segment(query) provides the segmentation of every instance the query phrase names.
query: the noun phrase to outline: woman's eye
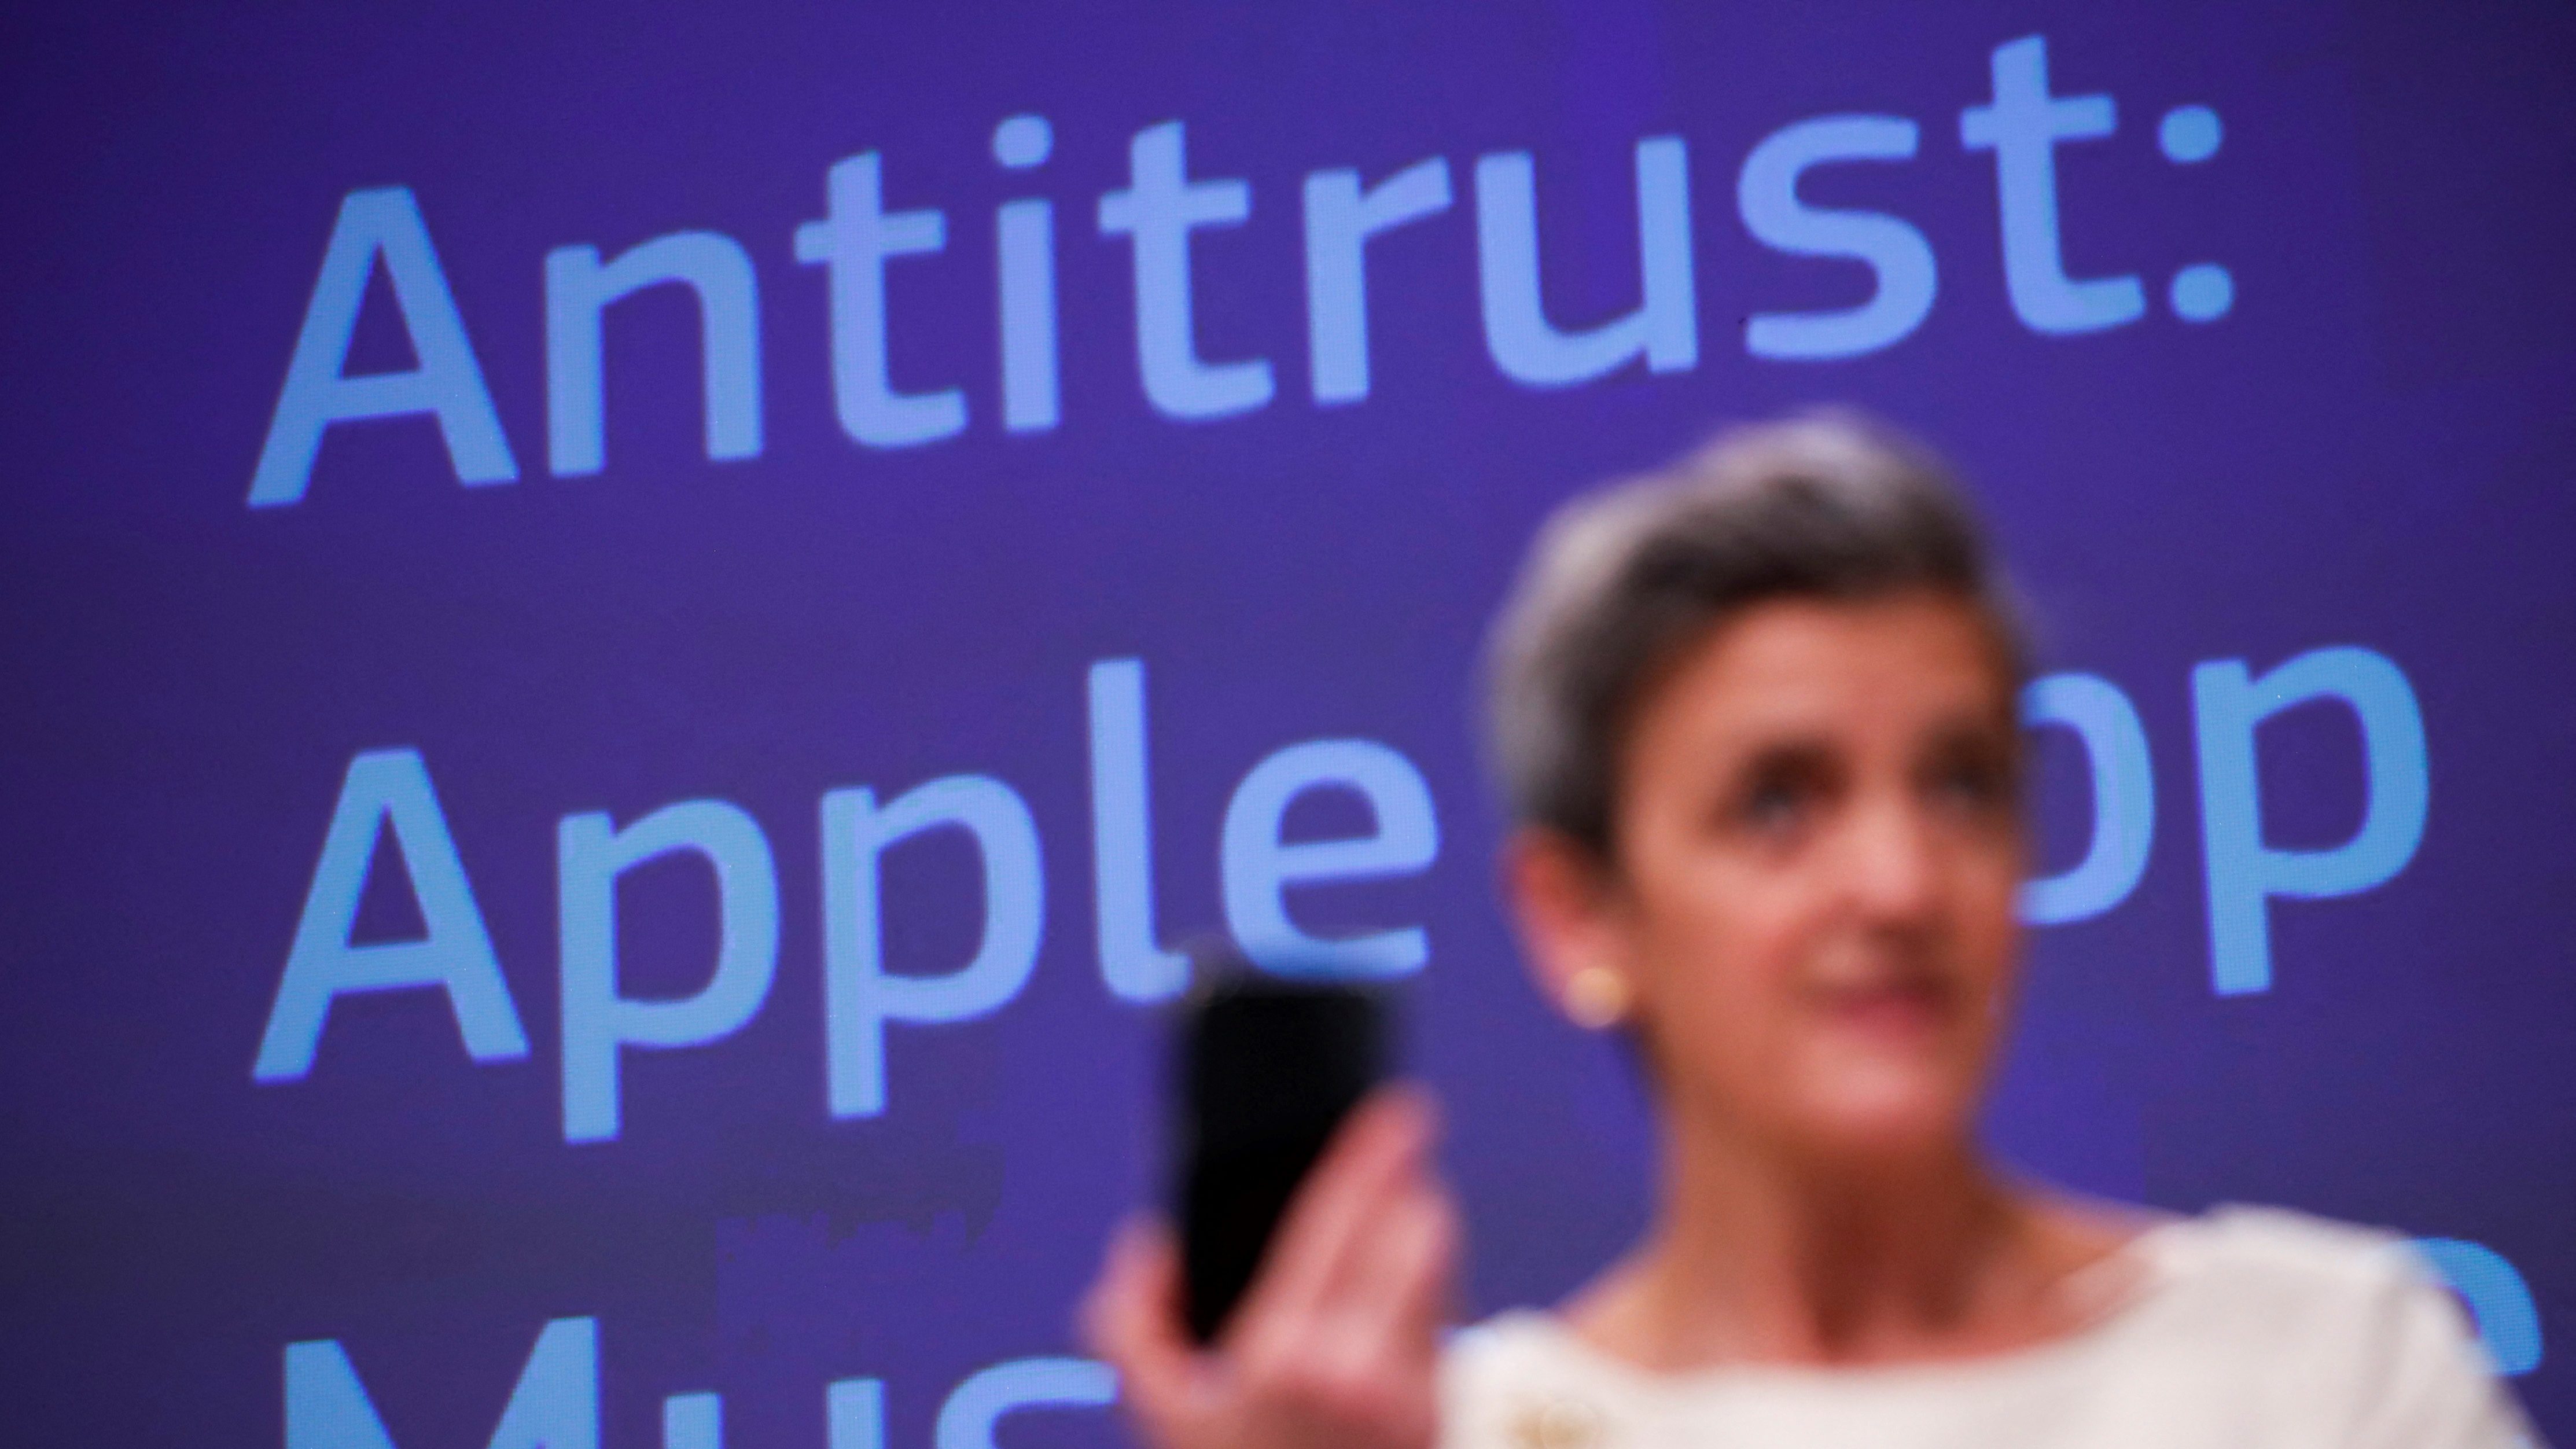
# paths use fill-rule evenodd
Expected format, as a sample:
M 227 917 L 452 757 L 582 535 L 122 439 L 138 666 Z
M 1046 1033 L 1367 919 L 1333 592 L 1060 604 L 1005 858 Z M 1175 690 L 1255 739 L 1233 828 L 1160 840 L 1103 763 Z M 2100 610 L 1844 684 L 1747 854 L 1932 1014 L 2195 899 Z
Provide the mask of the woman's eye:
M 1979 762 L 1961 762 L 1945 768 L 1936 778 L 1936 792 L 1944 802 L 1964 810 L 1981 812 L 1998 808 L 2007 803 L 2010 793 L 2009 782 L 2001 768 Z
M 1760 830 L 1779 830 L 1795 823 L 1808 803 L 1811 792 L 1797 782 L 1785 779 L 1774 779 L 1756 783 L 1744 798 L 1740 812 L 1742 820 Z
M 1794 747 L 1768 751 L 1752 760 L 1735 776 L 1737 783 L 1727 800 L 1723 818 L 1729 827 L 1771 837 L 1787 836 L 1811 824 L 1839 778 L 1832 760 L 1816 750 Z

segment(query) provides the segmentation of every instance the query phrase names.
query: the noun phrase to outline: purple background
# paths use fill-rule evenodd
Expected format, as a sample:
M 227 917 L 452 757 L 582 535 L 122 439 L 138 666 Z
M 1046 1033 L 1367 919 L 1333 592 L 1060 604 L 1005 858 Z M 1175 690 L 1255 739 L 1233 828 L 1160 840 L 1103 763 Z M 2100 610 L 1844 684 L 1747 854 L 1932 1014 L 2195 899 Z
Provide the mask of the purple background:
M 1108 1225 L 1150 1182 L 1151 1017 L 1107 996 L 1093 948 L 1082 679 L 1098 657 L 1147 661 L 1161 914 L 1168 933 L 1216 919 L 1215 829 L 1235 780 L 1282 744 L 1349 733 L 1395 744 L 1429 779 L 1444 841 L 1426 876 L 1318 894 L 1318 912 L 1426 925 L 1434 959 L 1415 991 L 1416 1060 L 1449 1101 L 1479 1312 L 1563 1293 L 1637 1226 L 1646 1164 L 1641 1105 L 1610 1050 L 1554 1023 L 1522 980 L 1490 888 L 1496 824 L 1470 748 L 1468 686 L 1477 636 L 1534 521 L 1578 485 L 1659 460 L 1726 419 L 1849 398 L 1925 433 L 1977 478 L 2061 667 L 2103 673 L 2136 700 L 2155 752 L 2159 832 L 2143 885 L 2105 917 L 2033 933 L 2024 1026 L 1993 1115 L 2007 1153 L 2070 1184 L 2174 1207 L 2261 1200 L 2496 1247 L 2530 1280 L 2552 1351 L 2517 1387 L 2552 1437 L 2576 1435 L 2576 1070 L 2568 917 L 2576 346 L 2575 17 L 2562 4 L 1567 4 L 1556 5 L 1024 7 L 78 7 L 4 22 L 7 529 L 0 533 L 0 788 L 6 1435 L 17 1442 L 279 1445 L 281 1345 L 341 1339 L 402 1449 L 480 1448 L 541 1320 L 599 1317 L 608 1446 L 655 1445 L 663 1394 L 720 1390 L 729 1443 L 821 1446 L 824 1381 L 882 1375 L 894 1445 L 921 1444 L 950 1385 L 996 1359 L 1068 1350 L 1068 1314 Z M 2345 643 L 2393 657 L 2422 699 L 2433 777 L 2429 829 L 2406 871 L 2369 895 L 2273 908 L 2274 989 L 2222 1000 L 2209 990 L 2188 683 L 2192 664 Z M 1027 798 L 1047 847 L 1047 937 L 1028 989 L 984 1022 L 896 1032 L 887 1115 L 835 1123 L 823 1112 L 815 807 L 825 789 L 991 772 Z M 777 851 L 785 936 L 769 1006 L 720 1046 L 626 1057 L 623 1138 L 564 1144 L 555 1051 L 554 821 L 706 795 L 742 804 Z M 248 1068 L 348 758 L 398 744 L 423 752 L 536 1051 L 518 1064 L 472 1066 L 433 993 L 342 1001 L 306 1081 L 254 1087 Z M 335 426 L 301 505 L 252 511 L 242 499 L 340 197 L 379 184 L 415 190 L 524 475 L 516 486 L 460 489 L 426 420 Z M 1494 371 L 1477 322 L 1470 168 L 1488 150 L 1535 152 L 1551 311 L 1577 321 L 1634 305 L 1633 141 L 1669 132 L 1691 145 L 1701 364 L 1533 394 Z M 542 255 L 692 228 L 736 236 L 760 269 L 768 448 L 755 462 L 704 459 L 693 310 L 668 288 L 610 312 L 606 470 L 562 481 L 545 474 Z M 1736 318 L 1857 301 L 1865 272 L 1765 251 L 1733 217 L 1734 169 L 1776 127 L 1838 110 L 1917 119 L 1918 158 L 1817 174 L 1808 198 L 1906 216 L 1939 254 L 1940 299 L 1917 334 L 1867 359 L 1801 365 L 1748 358 Z M 1180 117 L 1194 175 L 1249 179 L 1252 221 L 1195 242 L 1201 354 L 1272 359 L 1280 395 L 1248 417 L 1184 426 L 1154 414 L 1135 377 L 1127 246 L 1091 226 L 1137 129 Z M 2057 93 L 2113 93 L 2120 133 L 2058 153 L 2069 269 L 2142 276 L 2147 317 L 2090 337 L 2042 338 L 2016 322 L 2001 284 L 1992 157 L 1957 144 L 1995 44 L 2044 32 Z M 855 447 L 832 420 L 822 274 L 791 259 L 835 159 L 883 150 L 890 204 L 948 211 L 948 253 L 895 264 L 896 378 L 968 389 L 967 434 L 901 453 Z M 1371 181 L 1430 154 L 1449 157 L 1460 205 L 1371 248 L 1374 392 L 1343 409 L 1308 401 L 1297 186 L 1311 169 L 1354 165 Z M 1005 436 L 993 384 L 991 206 L 1027 194 L 1057 202 L 1065 423 Z M 2341 715 L 2310 710 L 2264 732 L 2265 805 L 2275 842 L 2330 844 L 2358 819 L 2358 753 Z M 689 990 L 714 939 L 703 877 L 663 863 L 620 896 L 631 988 Z M 933 839 L 892 858 L 896 964 L 961 960 L 976 930 L 969 852 Z M 2042 771 L 2051 866 L 2081 848 L 2083 781 L 2061 740 Z M 2175 268 L 2214 259 L 2235 275 L 2235 310 L 2193 327 L 2162 300 Z M 2187 169 L 2156 154 L 2154 118 L 2184 102 L 2221 113 L 2224 149 Z M 1054 159 L 1008 175 L 986 153 L 993 122 L 1025 110 L 1053 121 Z M 407 364 L 379 276 L 351 368 Z M 380 857 L 361 934 L 416 929 L 401 874 Z M 1105 1416 L 1030 1418 L 1013 1444 L 1105 1442 Z

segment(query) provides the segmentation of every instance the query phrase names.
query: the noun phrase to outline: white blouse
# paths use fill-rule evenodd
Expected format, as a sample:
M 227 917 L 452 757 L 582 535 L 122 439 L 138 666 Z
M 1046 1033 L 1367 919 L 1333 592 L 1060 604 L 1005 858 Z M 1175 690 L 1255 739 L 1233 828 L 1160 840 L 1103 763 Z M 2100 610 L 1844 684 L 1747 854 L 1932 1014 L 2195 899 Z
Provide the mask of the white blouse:
M 2150 1229 L 2125 1250 L 2140 1262 L 2139 1287 L 2107 1316 L 2069 1338 L 1997 1355 L 1935 1364 L 1853 1368 L 1737 1364 L 1669 1374 L 1640 1369 L 1587 1346 L 1546 1313 L 1511 1310 L 1457 1336 L 1442 1363 L 1443 1449 L 2009 1449 L 2508 1449 L 2538 1440 L 2468 1332 L 2464 1314 L 2395 1238 L 2280 1210 L 2225 1208 Z

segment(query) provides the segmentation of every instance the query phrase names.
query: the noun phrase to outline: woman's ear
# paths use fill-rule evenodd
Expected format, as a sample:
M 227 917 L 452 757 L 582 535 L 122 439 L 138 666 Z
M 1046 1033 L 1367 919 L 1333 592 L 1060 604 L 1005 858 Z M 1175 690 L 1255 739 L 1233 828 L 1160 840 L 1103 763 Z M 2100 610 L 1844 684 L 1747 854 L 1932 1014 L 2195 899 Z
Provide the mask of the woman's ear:
M 1588 848 L 1556 830 L 1524 826 L 1506 843 L 1503 865 L 1504 886 L 1532 976 L 1541 994 L 1578 1025 L 1600 1030 L 1624 1016 L 1635 994 L 1624 926 L 1610 867 Z

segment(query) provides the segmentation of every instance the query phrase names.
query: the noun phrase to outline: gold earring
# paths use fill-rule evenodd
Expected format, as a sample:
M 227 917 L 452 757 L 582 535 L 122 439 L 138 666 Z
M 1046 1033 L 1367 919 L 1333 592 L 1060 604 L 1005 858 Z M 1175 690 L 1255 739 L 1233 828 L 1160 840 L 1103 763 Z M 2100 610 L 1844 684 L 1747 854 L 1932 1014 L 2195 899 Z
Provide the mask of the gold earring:
M 1608 967 L 1595 965 L 1577 970 L 1566 982 L 1561 1005 L 1568 1017 L 1585 1029 L 1599 1031 L 1616 1025 L 1627 1015 L 1631 1004 L 1631 992 L 1624 977 Z

